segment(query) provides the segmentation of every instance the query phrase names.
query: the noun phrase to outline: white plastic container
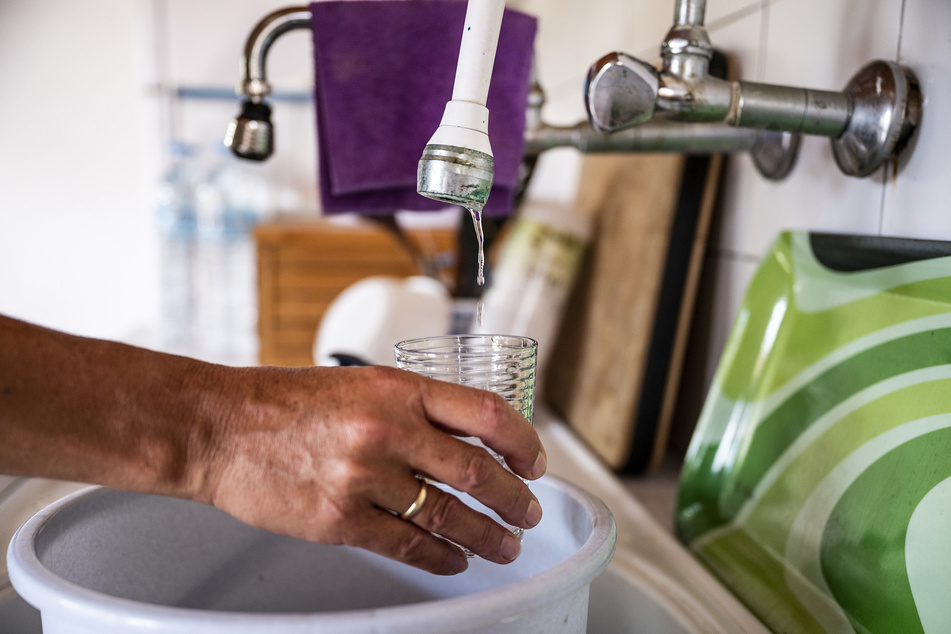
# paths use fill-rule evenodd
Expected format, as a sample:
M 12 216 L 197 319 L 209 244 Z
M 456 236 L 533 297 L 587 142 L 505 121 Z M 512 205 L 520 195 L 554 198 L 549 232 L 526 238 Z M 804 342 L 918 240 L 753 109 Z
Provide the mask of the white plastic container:
M 590 581 L 606 567 L 614 551 L 617 535 L 613 518 L 604 503 L 574 486 L 548 476 L 530 485 L 546 512 L 541 523 L 526 534 L 521 557 L 506 567 L 475 558 L 466 572 L 451 578 L 435 576 L 359 549 L 313 544 L 254 529 L 209 506 L 177 499 L 126 493 L 102 488 L 87 489 L 51 505 L 23 525 L 8 550 L 9 575 L 18 594 L 41 611 L 45 634 L 111 634 L 124 632 L 235 634 L 448 632 L 585 632 Z
M 435 279 L 419 276 L 400 278 L 389 276 L 372 276 L 363 279 L 344 289 L 334 300 L 323 317 L 315 338 L 314 357 L 315 365 L 337 365 L 331 358 L 336 354 L 347 354 L 374 365 L 394 365 L 393 345 L 401 340 L 448 333 L 451 326 L 452 303 L 448 292 L 442 284 Z

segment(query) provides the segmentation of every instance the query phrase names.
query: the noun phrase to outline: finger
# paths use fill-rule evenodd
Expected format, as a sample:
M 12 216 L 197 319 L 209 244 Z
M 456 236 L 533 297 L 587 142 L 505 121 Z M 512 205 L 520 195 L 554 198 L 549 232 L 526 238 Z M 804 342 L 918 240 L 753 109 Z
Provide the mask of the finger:
M 472 509 L 450 493 L 436 486 L 427 484 L 426 502 L 410 522 L 429 532 L 434 533 L 466 548 L 473 553 L 487 560 L 497 563 L 504 564 L 512 562 L 521 552 L 521 545 L 512 532 L 487 516 Z
M 435 380 L 426 380 L 421 385 L 424 411 L 428 419 L 453 434 L 475 436 L 502 456 L 512 471 L 525 478 L 536 479 L 543 475 L 547 467 L 547 459 L 537 433 L 528 421 L 500 396 L 486 391 Z
M 542 510 L 538 501 L 524 482 L 507 470 L 486 450 L 445 434 L 434 434 L 432 442 L 407 458 L 411 466 L 432 479 L 469 494 L 494 511 L 507 523 L 524 528 L 531 528 L 541 520 Z
M 425 480 L 420 479 L 420 484 L 416 498 L 413 501 L 407 509 L 401 513 L 396 513 L 402 520 L 407 521 L 411 520 L 415 515 L 419 513 L 426 502 L 428 489 Z
M 413 481 L 418 483 L 415 498 L 407 504 L 408 495 L 403 491 L 391 497 L 403 500 L 392 504 L 381 504 L 386 508 L 396 507 L 404 511 L 393 510 L 395 515 L 428 531 L 441 536 L 485 559 L 498 563 L 511 563 L 521 551 L 521 545 L 512 532 L 487 516 L 470 507 L 437 484 L 427 483 L 422 477 Z
M 432 534 L 411 522 L 402 520 L 383 509 L 370 508 L 359 525 L 372 529 L 354 532 L 346 542 L 350 545 L 363 548 L 434 574 L 447 575 L 459 574 L 468 568 L 468 559 L 465 553 L 457 546 Z

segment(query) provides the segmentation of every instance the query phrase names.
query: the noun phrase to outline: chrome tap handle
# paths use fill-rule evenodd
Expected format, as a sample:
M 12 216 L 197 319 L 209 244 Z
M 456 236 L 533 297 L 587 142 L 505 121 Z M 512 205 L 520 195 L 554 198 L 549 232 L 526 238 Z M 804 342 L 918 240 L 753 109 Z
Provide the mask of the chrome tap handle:
M 588 71 L 584 90 L 587 113 L 594 128 L 601 132 L 612 132 L 646 122 L 652 117 L 658 97 L 659 74 L 652 66 L 624 53 L 612 52 L 595 62 Z

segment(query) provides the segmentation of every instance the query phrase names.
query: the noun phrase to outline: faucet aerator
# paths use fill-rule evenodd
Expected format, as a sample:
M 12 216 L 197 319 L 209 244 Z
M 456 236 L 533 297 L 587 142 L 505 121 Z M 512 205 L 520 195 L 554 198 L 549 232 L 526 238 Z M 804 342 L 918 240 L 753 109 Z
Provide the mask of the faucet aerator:
M 494 159 L 488 135 L 488 121 L 489 111 L 482 104 L 457 100 L 452 100 L 447 103 L 441 123 L 424 148 L 417 170 L 417 192 L 425 197 L 449 204 L 461 205 L 471 210 L 481 211 L 489 196 L 494 177 Z
M 421 195 L 447 204 L 460 205 L 471 210 L 481 211 L 488 199 L 494 176 L 494 160 L 492 155 L 465 147 L 434 144 L 427 144 L 418 165 L 417 178 L 417 192 Z
M 452 97 L 447 103 L 439 126 L 425 147 L 417 168 L 417 192 L 423 196 L 445 203 L 461 205 L 474 212 L 481 212 L 489 196 L 494 176 L 494 160 L 488 134 L 488 122 L 489 112 L 486 105 L 505 4 L 504 0 L 469 0 L 458 57 Z
M 237 157 L 253 160 L 262 161 L 273 155 L 273 128 L 270 118 L 272 109 L 264 103 L 255 103 L 251 101 L 244 101 L 242 106 L 240 114 L 231 121 L 225 136 L 224 143 Z

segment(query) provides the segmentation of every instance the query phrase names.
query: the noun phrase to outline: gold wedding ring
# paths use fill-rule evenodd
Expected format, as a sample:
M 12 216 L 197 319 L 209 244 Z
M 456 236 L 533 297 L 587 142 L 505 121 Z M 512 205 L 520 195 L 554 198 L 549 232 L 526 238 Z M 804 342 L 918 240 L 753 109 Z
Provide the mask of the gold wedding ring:
M 400 519 L 409 521 L 420 512 L 427 498 L 427 486 L 426 481 L 420 478 L 420 486 L 419 491 L 415 499 L 408 509 L 399 515 Z

